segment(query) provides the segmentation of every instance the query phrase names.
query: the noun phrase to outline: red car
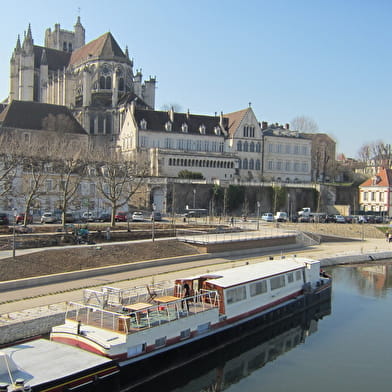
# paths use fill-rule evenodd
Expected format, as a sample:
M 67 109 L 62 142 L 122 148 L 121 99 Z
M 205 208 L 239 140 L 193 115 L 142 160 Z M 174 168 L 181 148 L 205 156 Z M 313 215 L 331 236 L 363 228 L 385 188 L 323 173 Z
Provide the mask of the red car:
M 19 213 L 16 217 L 16 224 L 23 224 L 24 222 L 25 213 Z M 33 216 L 30 214 L 28 214 L 27 219 L 27 224 L 32 224 L 33 222 Z
M 118 212 L 115 216 L 115 221 L 120 222 L 126 222 L 128 219 L 128 214 L 125 212 Z

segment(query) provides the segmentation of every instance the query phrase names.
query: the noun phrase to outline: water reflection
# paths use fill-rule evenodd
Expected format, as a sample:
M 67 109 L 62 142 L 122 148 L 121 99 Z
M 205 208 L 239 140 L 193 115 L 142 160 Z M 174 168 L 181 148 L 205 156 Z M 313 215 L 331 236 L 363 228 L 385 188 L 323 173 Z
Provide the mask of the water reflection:
M 299 313 L 287 319 L 260 329 L 240 340 L 203 358 L 175 370 L 137 388 L 130 388 L 126 390 L 136 392 L 153 390 L 177 392 L 206 392 L 223 391 L 241 379 L 247 377 L 253 372 L 304 342 L 307 337 L 318 330 L 318 320 L 331 313 L 331 302 L 329 301 L 305 312 Z
M 350 266 L 335 268 L 335 273 L 333 274 L 334 281 L 341 283 L 346 283 L 347 285 L 356 287 L 359 293 L 363 295 L 380 297 L 385 296 L 388 291 L 392 288 L 392 264 L 361 264 L 354 267 Z

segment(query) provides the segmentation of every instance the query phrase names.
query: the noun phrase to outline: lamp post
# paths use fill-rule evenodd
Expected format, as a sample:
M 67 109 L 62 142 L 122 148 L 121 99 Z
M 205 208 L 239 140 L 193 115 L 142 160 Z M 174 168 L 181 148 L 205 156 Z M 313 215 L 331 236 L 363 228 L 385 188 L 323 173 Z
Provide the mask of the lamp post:
M 152 242 L 156 241 L 155 240 L 155 212 L 154 214 L 156 207 L 154 203 L 152 203 L 152 219 L 151 217 L 152 223 Z
M 16 243 L 15 244 L 16 238 L 16 228 L 15 230 L 16 221 L 17 211 L 15 207 L 13 210 L 14 214 L 13 229 L 13 242 L 12 255 L 13 259 L 15 259 Z
M 195 210 L 196 206 L 195 208 L 196 196 L 196 188 L 194 188 L 193 191 L 193 207 Z
M 261 204 L 258 200 L 257 203 L 257 230 L 259 230 L 259 222 L 260 208 Z

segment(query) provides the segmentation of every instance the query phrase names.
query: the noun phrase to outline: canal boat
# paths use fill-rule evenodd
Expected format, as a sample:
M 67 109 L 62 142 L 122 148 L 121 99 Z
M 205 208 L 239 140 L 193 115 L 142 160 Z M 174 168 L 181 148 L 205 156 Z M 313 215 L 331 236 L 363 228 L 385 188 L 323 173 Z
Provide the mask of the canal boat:
M 70 302 L 64 324 L 53 327 L 50 337 L 52 341 L 59 342 L 102 356 L 117 362 L 120 372 L 121 383 L 142 382 L 147 369 L 152 369 L 155 375 L 193 360 L 236 338 L 240 334 L 244 336 L 260 326 L 288 317 L 309 307 L 330 299 L 332 279 L 320 271 L 320 262 L 312 259 L 292 257 L 282 257 L 254 264 L 249 264 L 211 273 L 206 273 L 175 280 L 174 284 L 164 283 L 126 289 L 105 286 L 98 290 L 85 290 L 82 302 Z
M 113 386 L 117 385 L 119 378 L 119 371 L 117 363 L 110 359 L 73 347 L 50 341 L 43 338 L 39 338 L 21 342 L 8 347 L 3 347 L 0 352 L 0 392 L 46 392 L 114 390 Z

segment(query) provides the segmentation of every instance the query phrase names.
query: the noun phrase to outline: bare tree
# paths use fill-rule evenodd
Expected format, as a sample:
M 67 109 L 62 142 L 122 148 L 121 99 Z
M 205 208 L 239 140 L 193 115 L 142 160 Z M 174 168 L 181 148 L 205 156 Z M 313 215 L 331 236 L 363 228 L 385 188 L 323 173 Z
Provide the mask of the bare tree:
M 358 157 L 361 162 L 366 166 L 373 166 L 375 170 L 381 167 L 391 168 L 392 162 L 392 152 L 391 145 L 387 144 L 382 141 L 372 143 L 364 144 L 360 149 L 358 153 Z
M 90 165 L 90 169 L 92 176 L 95 180 L 98 192 L 108 201 L 111 206 L 111 225 L 115 227 L 115 216 L 118 209 L 123 206 L 128 204 L 131 198 L 139 189 L 144 183 L 147 172 L 147 165 L 134 160 L 127 159 L 119 153 L 103 151 L 99 155 L 95 154 L 95 158 Z
M 14 177 L 15 179 L 18 163 L 18 161 L 16 153 L 17 149 L 12 147 L 15 145 L 9 141 L 3 133 L 0 138 L 0 197 L 4 196 L 10 192 L 12 188 Z
M 318 131 L 319 128 L 317 122 L 310 117 L 303 115 L 295 117 L 291 121 L 291 128 L 294 130 L 302 132 L 314 132 Z
M 75 141 L 61 135 L 57 135 L 57 141 L 53 144 L 57 147 L 52 152 L 52 161 L 53 169 L 58 178 L 58 184 L 59 196 L 58 207 L 61 212 L 61 220 L 64 228 L 66 221 L 66 214 L 70 203 L 74 197 L 86 173 L 87 165 L 87 146 L 81 143 L 76 148 Z

